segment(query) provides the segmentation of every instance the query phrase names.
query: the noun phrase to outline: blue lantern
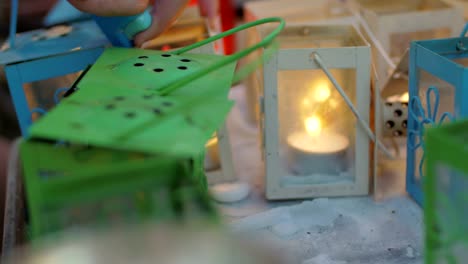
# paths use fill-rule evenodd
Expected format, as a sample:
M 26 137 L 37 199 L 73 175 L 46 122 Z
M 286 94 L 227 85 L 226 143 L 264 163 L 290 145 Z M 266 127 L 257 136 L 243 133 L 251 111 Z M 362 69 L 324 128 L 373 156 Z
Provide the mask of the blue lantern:
M 33 121 L 33 114 L 44 114 L 50 106 L 34 105 L 25 92 L 24 85 L 35 82 L 44 81 L 82 71 L 95 62 L 104 49 L 110 43 L 93 20 L 74 23 L 67 25 L 59 25 L 46 29 L 42 29 L 16 34 L 18 0 L 13 0 L 10 24 L 10 33 L 9 40 L 0 48 L 0 66 L 3 66 L 22 134 L 27 135 L 27 129 Z M 67 83 L 66 87 L 58 87 L 55 96 L 56 101 L 61 93 L 71 85 Z
M 55 78 L 82 71 L 92 65 L 101 54 L 106 46 L 111 44 L 128 47 L 132 46 L 131 38 L 137 33 L 149 27 L 151 23 L 151 16 L 148 10 L 139 15 L 124 17 L 101 17 L 93 16 L 94 19 L 73 23 L 69 25 L 57 25 L 51 28 L 35 30 L 17 35 L 16 30 L 18 6 L 18 0 L 12 0 L 9 42 L 5 43 L 0 50 L 0 65 L 4 67 L 6 77 L 17 115 L 22 135 L 26 136 L 28 128 L 33 121 L 33 114 L 45 114 L 50 107 L 50 103 L 46 103 L 36 106 L 29 100 L 24 88 L 24 84 Z M 75 84 L 69 83 L 55 90 L 52 105 L 57 104 L 61 95 Z
M 464 37 L 468 28 L 467 24 L 460 37 L 452 38 L 417 41 L 411 43 L 409 69 L 409 93 L 410 99 L 408 107 L 408 132 L 406 186 L 408 192 L 418 204 L 422 205 L 423 199 L 422 183 L 425 173 L 425 143 L 424 134 L 428 127 L 438 126 L 443 123 L 452 121 L 456 118 L 468 117 L 468 104 L 465 100 L 468 86 L 468 37 Z

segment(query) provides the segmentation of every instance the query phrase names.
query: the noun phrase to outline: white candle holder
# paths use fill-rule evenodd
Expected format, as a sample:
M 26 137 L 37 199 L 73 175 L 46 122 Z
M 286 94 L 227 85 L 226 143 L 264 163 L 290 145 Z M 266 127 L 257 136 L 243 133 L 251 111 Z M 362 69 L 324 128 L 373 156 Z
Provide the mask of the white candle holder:
M 288 25 L 278 37 L 280 48 L 263 67 L 264 94 L 261 98 L 261 107 L 262 147 L 264 156 L 266 176 L 266 195 L 268 199 L 286 199 L 359 195 L 369 194 L 370 158 L 371 147 L 369 133 L 361 124 L 369 124 L 371 99 L 370 94 L 370 72 L 371 54 L 369 45 L 353 26 L 345 25 L 326 26 L 322 25 L 296 25 Z M 327 73 L 333 78 L 344 91 L 343 96 Z M 356 113 L 350 110 L 349 101 Z M 267 33 L 268 29 L 263 29 L 261 33 Z M 360 122 L 356 120 L 358 114 Z

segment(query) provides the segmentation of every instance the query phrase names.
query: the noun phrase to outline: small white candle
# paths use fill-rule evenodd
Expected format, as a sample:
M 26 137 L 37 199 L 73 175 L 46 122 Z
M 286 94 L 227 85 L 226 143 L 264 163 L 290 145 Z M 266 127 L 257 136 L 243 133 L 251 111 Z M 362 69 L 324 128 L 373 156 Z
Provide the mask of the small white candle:
M 325 133 L 321 131 L 321 123 L 319 118 L 312 117 L 305 120 L 306 131 L 300 131 L 290 134 L 287 138 L 288 151 L 287 152 L 287 159 L 289 167 L 295 174 L 302 175 L 308 175 L 321 173 L 328 174 L 338 174 L 345 169 L 347 164 L 346 155 L 347 150 L 350 144 L 348 138 L 343 135 L 333 132 Z
M 333 153 L 340 152 L 347 149 L 349 145 L 349 140 L 345 136 L 335 133 L 323 133 L 318 136 L 311 135 L 304 131 L 305 132 L 298 132 L 291 134 L 288 138 L 288 145 L 292 148 L 305 153 L 316 154 L 328 154 Z

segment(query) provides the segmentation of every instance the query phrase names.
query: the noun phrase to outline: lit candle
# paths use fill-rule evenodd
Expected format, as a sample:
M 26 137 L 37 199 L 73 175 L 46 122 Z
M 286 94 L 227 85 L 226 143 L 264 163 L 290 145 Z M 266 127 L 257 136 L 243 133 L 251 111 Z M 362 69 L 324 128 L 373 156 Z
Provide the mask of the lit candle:
M 211 171 L 216 170 L 221 168 L 220 163 L 218 147 L 218 142 L 217 137 L 212 137 L 205 145 L 205 154 L 204 167 L 206 171 Z
M 324 174 L 337 174 L 346 169 L 346 152 L 349 147 L 349 140 L 345 136 L 332 132 L 324 133 L 322 130 L 322 124 L 320 118 L 313 116 L 305 119 L 305 131 L 300 131 L 290 134 L 287 139 L 288 149 L 287 157 L 289 167 L 296 175 L 308 175 L 321 173 Z

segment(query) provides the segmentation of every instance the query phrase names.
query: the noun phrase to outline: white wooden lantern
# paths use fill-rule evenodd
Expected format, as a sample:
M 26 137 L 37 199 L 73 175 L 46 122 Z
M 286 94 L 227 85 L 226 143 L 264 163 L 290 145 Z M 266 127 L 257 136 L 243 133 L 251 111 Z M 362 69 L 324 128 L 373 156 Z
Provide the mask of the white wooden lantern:
M 440 0 L 394 0 L 390 1 L 374 0 L 353 0 L 356 1 L 355 7 L 369 27 L 376 39 L 394 64 L 398 63 L 404 53 L 409 47 L 409 43 L 414 40 L 442 38 L 457 36 L 462 29 L 464 24 L 463 16 L 461 10 Z M 393 70 L 392 66 L 376 48 L 376 43 L 372 43 L 373 49 L 373 59 L 376 65 L 379 82 L 379 89 L 383 89 L 385 81 Z
M 369 124 L 371 99 L 370 90 L 370 75 L 371 53 L 369 45 L 353 26 L 341 25 L 328 26 L 320 25 L 291 25 L 286 27 L 278 38 L 281 47 L 263 67 L 264 94 L 261 105 L 261 115 L 263 135 L 263 147 L 266 172 L 266 195 L 268 199 L 285 199 L 358 195 L 367 195 L 369 191 L 370 159 L 370 139 L 340 94 L 315 59 L 317 55 L 336 81 L 341 86 L 365 124 Z
M 244 5 L 244 15 L 246 22 L 249 22 L 268 17 L 282 17 L 288 24 L 295 23 L 322 24 L 326 25 L 333 24 L 350 24 L 356 22 L 347 6 L 342 3 L 344 1 L 328 0 L 275 0 L 273 1 L 255 1 L 249 2 Z M 249 122 L 257 124 L 259 115 L 258 102 L 258 96 L 263 88 L 262 75 L 262 69 L 260 68 L 248 77 L 245 84 L 247 89 L 247 117 Z M 246 46 L 250 46 L 251 44 L 258 43 L 260 37 L 258 29 L 262 27 L 257 27 L 247 31 Z M 256 59 L 262 51 L 259 51 L 249 56 L 247 61 Z

